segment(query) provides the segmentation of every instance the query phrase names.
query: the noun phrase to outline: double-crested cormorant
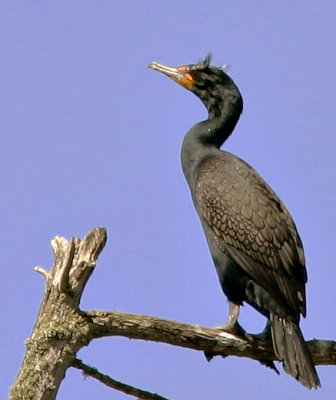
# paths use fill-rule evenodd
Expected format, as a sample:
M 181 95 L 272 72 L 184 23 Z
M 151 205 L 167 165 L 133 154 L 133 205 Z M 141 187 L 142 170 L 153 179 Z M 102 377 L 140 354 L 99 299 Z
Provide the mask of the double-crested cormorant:
M 163 73 L 199 97 L 208 110 L 208 119 L 197 124 L 190 129 L 184 138 L 181 153 L 182 168 L 190 189 L 193 201 L 201 221 L 222 288 L 229 301 L 229 315 L 228 322 L 223 328 L 234 331 L 240 328 L 237 321 L 240 307 L 244 301 L 268 318 L 274 351 L 278 359 L 282 361 L 286 371 L 308 388 L 316 388 L 320 386 L 319 379 L 299 326 L 300 314 L 306 315 L 305 284 L 307 280 L 303 247 L 294 222 L 285 206 L 275 193 L 251 166 L 233 154 L 219 149 L 232 132 L 239 118 L 243 108 L 242 96 L 232 79 L 221 68 L 210 66 L 210 55 L 203 62 L 173 68 L 153 61 L 148 67 Z

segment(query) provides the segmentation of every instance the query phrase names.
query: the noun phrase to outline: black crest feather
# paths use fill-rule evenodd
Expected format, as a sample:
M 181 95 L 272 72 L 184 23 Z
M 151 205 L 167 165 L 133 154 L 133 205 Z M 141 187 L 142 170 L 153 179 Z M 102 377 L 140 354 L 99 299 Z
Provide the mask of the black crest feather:
M 210 65 L 212 58 L 212 53 L 209 52 L 204 59 L 194 66 L 194 69 L 206 70 L 207 69 L 211 66 Z

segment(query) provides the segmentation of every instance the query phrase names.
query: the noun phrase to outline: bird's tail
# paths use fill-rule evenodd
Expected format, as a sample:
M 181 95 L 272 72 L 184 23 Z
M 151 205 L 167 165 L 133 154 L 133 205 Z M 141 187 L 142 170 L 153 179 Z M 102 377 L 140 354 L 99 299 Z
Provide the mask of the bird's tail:
M 285 371 L 292 376 L 309 389 L 320 387 L 320 382 L 309 351 L 307 347 L 299 326 L 299 325 L 279 317 L 271 312 L 270 318 L 271 322 L 271 329 L 274 351 L 278 359 L 283 362 L 283 366 Z

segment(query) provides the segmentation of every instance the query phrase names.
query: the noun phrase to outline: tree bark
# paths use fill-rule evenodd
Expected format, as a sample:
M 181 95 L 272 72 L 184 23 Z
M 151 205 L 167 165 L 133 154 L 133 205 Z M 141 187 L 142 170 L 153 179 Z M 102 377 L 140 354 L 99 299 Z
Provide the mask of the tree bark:
M 51 243 L 55 257 L 54 264 L 49 273 L 39 266 L 34 269 L 46 276 L 46 288 L 38 316 L 30 339 L 26 340 L 26 354 L 15 382 L 10 391 L 10 400 L 50 400 L 55 399 L 61 382 L 68 367 L 79 365 L 76 355 L 81 348 L 89 344 L 91 340 L 106 336 L 122 336 L 130 338 L 154 341 L 203 351 L 208 355 L 248 357 L 259 361 L 266 365 L 271 366 L 273 360 L 276 360 L 271 342 L 260 340 L 251 336 L 240 337 L 231 333 L 149 316 L 111 311 L 80 311 L 79 306 L 80 299 L 86 283 L 94 269 L 98 257 L 106 242 L 106 232 L 104 228 L 94 228 L 82 239 L 75 238 L 69 241 L 62 237 L 55 237 Z M 315 365 L 336 365 L 336 342 L 323 340 L 307 341 Z
M 70 242 L 64 238 L 56 236 L 51 242 L 55 258 L 53 267 L 49 273 L 38 266 L 37 270 L 46 276 L 46 284 L 44 296 L 31 338 L 26 341 L 26 353 L 15 383 L 10 392 L 10 399 L 35 400 L 47 400 L 55 398 L 60 384 L 65 375 L 65 371 L 72 363 L 78 350 L 89 343 L 91 339 L 89 332 L 90 320 L 85 314 L 79 310 L 79 303 L 84 287 L 92 272 L 99 254 L 106 242 L 106 230 L 101 228 L 95 228 L 89 232 L 83 240 L 73 238 Z

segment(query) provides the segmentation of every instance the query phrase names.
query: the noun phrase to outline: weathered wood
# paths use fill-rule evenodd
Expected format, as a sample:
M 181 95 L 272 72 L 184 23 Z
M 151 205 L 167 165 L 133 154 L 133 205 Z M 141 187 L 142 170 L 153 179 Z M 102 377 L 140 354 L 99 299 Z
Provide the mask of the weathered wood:
M 44 271 L 43 273 L 46 277 L 46 284 L 44 296 L 31 338 L 26 341 L 26 353 L 18 375 L 10 393 L 10 399 L 35 400 L 50 400 L 55 398 L 61 381 L 64 377 L 66 369 L 70 367 L 78 350 L 90 342 L 88 317 L 80 311 L 78 306 L 83 289 L 92 272 L 99 254 L 103 248 L 106 241 L 106 231 L 102 228 L 95 228 L 88 233 L 84 239 L 73 239 L 69 242 L 64 237 L 55 237 L 51 243 L 55 258 L 53 268 L 48 274 L 39 267 L 38 272 Z
M 117 390 L 129 395 L 135 396 L 139 399 L 150 400 L 170 400 L 157 394 L 142 390 L 123 383 L 115 380 L 106 375 L 101 373 L 96 369 L 89 366 L 85 364 L 80 360 L 76 359 L 73 363 L 72 367 L 82 370 L 85 376 L 90 376 L 98 380 L 102 383 L 109 387 Z
M 216 329 L 203 327 L 199 325 L 191 325 L 170 320 L 138 314 L 132 314 L 113 311 L 87 311 L 86 315 L 90 317 L 93 325 L 89 326 L 92 338 L 98 338 L 104 336 L 123 336 L 133 339 L 139 339 L 165 343 L 177 346 L 184 347 L 196 350 L 200 350 L 215 356 L 232 356 L 245 357 L 260 361 L 275 361 L 277 360 L 273 351 L 272 342 L 261 340 L 248 334 L 244 337 L 237 336 L 225 331 L 221 331 Z M 312 355 L 313 360 L 316 365 L 336 365 L 336 342 L 325 340 L 312 340 L 307 342 L 310 351 Z
M 79 304 L 85 285 L 94 269 L 98 257 L 106 242 L 106 231 L 102 228 L 95 228 L 88 233 L 84 239 L 75 238 L 69 241 L 62 237 L 55 237 L 51 242 L 55 259 L 50 273 L 41 267 L 35 269 L 46 277 L 45 291 L 38 316 L 31 337 L 26 342 L 26 353 L 18 375 L 10 393 L 10 400 L 50 400 L 55 399 L 58 389 L 67 369 L 72 366 L 79 366 L 75 356 L 79 349 L 89 344 L 91 340 L 106 336 L 121 336 L 133 339 L 148 340 L 201 351 L 211 356 L 218 355 L 225 357 L 232 355 L 240 357 L 247 357 L 259 361 L 268 366 L 272 366 L 271 362 L 276 359 L 270 341 L 263 341 L 248 335 L 240 337 L 227 332 L 139 314 L 130 314 L 114 311 L 80 311 Z M 312 355 L 315 365 L 336 365 L 336 341 L 312 340 L 307 343 Z

